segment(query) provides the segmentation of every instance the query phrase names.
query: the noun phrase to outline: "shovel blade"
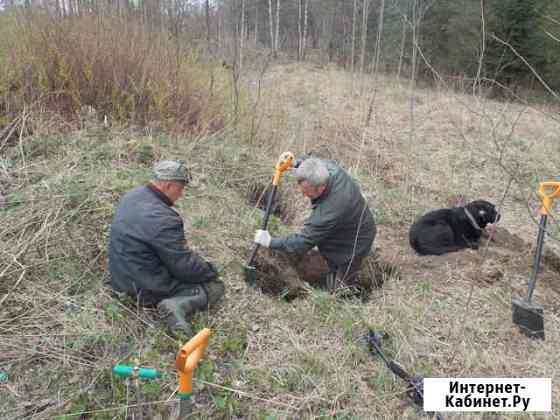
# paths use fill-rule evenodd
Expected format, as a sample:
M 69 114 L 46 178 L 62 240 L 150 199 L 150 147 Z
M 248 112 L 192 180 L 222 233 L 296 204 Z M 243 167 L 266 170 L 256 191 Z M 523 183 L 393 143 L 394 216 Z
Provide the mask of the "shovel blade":
M 245 265 L 243 268 L 244 272 L 245 280 L 248 285 L 252 287 L 256 287 L 257 273 L 256 267 L 254 266 Z
M 513 323 L 519 326 L 522 333 L 532 338 L 545 339 L 544 330 L 544 324 L 543 307 L 520 298 L 514 298 L 512 301 L 512 309 Z

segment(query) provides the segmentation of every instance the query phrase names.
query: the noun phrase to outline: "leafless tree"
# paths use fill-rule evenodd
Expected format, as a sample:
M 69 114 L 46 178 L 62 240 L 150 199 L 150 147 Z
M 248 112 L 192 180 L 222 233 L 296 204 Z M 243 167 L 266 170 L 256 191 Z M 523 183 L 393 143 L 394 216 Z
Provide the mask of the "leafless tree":
M 259 18 L 259 14 L 258 1 L 256 1 L 255 4 L 255 15 L 254 34 L 254 44 L 256 48 L 258 44 L 258 30 Z
M 246 29 L 245 8 L 246 0 L 241 0 L 241 10 L 239 38 L 239 68 L 241 72 L 241 70 L 243 66 L 243 56 L 244 42 Z
M 206 35 L 207 45 L 208 51 L 211 52 L 211 32 L 210 11 L 210 7 L 209 0 L 206 0 L 205 3 L 206 26 L 207 31 Z
M 407 27 L 407 23 L 405 18 L 404 17 L 400 20 L 402 20 L 402 29 L 400 46 L 399 53 L 399 57 L 397 69 L 397 79 L 400 80 L 401 73 L 404 54 L 406 42 Z
M 270 34 L 271 52 L 274 57 L 275 53 L 275 47 L 274 32 L 273 11 L 272 4 L 272 0 L 268 0 L 269 12 L 269 20 Z
M 369 4 L 369 0 L 363 0 L 363 5 L 362 26 L 361 45 L 360 68 L 360 73 L 363 74 L 364 68 L 366 48 L 367 38 L 368 13 Z
M 309 0 L 305 0 L 304 7 L 304 20 L 303 29 L 302 50 L 302 59 L 306 58 L 305 57 L 306 46 L 308 27 L 308 10 Z
M 274 41 L 274 50 L 275 56 L 278 52 L 279 44 L 279 38 L 280 18 L 280 1 L 282 0 L 276 0 L 276 31 Z
M 354 0 L 353 5 L 352 27 L 351 49 L 350 66 L 351 72 L 354 73 L 355 50 L 355 48 L 356 28 L 357 22 L 357 0 Z
M 378 89 L 378 69 L 381 53 L 382 42 L 381 42 L 383 30 L 384 18 L 385 0 L 381 0 L 380 5 L 378 24 L 378 28 L 376 41 L 376 45 L 375 56 L 373 65 L 374 83 L 374 88 L 369 103 L 365 121 L 365 127 L 369 126 L 371 118 L 375 104 L 376 97 Z
M 303 12 L 302 10 L 303 6 L 302 4 L 302 0 L 297 0 L 298 4 L 298 20 L 297 24 L 298 30 L 298 60 L 301 60 L 302 56 L 302 39 L 303 35 L 302 22 L 302 16 Z

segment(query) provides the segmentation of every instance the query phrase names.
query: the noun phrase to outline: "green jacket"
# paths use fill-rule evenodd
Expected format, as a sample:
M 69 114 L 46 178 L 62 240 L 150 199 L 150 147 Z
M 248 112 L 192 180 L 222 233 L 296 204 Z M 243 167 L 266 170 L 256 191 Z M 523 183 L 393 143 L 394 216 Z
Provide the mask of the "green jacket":
M 321 254 L 327 261 L 331 270 L 335 270 L 349 262 L 353 255 L 364 257 L 369 254 L 376 234 L 376 228 L 373 216 L 356 182 L 341 168 L 331 161 L 325 161 L 330 175 L 325 192 L 316 199 L 312 200 L 312 212 L 306 220 L 301 232 L 282 237 L 273 238 L 270 245 L 271 249 L 292 253 L 302 254 L 317 246 Z

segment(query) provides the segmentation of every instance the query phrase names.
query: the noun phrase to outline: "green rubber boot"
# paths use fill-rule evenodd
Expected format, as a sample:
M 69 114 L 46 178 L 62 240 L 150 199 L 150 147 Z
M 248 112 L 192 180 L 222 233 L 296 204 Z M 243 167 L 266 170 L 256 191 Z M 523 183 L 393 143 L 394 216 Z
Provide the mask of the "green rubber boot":
M 157 307 L 160 314 L 165 320 L 169 328 L 173 331 L 181 331 L 190 337 L 192 334 L 192 328 L 190 324 L 190 318 L 197 310 L 206 308 L 208 303 L 207 294 L 201 286 L 196 285 L 191 288 L 181 291 L 181 295 L 175 296 L 162 300 Z
M 225 286 L 223 282 L 218 280 L 215 280 L 204 284 L 203 288 L 204 287 L 207 294 L 208 304 L 211 307 L 217 304 L 221 300 L 225 293 Z

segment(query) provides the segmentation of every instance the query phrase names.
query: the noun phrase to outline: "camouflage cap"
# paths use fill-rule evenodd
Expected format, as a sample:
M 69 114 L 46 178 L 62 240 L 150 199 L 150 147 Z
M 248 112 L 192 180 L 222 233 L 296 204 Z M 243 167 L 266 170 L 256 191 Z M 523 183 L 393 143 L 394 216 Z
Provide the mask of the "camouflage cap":
M 184 161 L 180 160 L 165 160 L 157 162 L 154 166 L 153 171 L 155 180 L 166 181 L 172 181 L 188 183 L 190 180 L 190 174 L 188 169 Z

